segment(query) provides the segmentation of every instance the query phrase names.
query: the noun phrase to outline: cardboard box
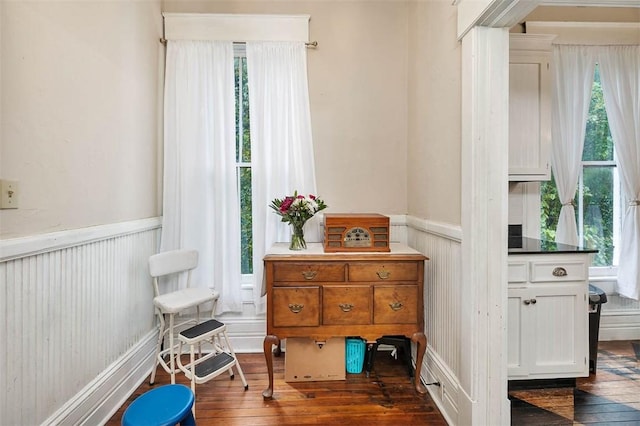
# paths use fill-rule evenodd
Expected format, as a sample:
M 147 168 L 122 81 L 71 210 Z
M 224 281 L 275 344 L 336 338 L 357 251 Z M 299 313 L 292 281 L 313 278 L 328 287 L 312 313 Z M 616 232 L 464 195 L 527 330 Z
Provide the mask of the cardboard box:
M 345 380 L 345 341 L 344 337 L 335 337 L 327 340 L 321 349 L 311 338 L 287 338 L 285 348 L 285 382 L 325 381 L 340 380 Z

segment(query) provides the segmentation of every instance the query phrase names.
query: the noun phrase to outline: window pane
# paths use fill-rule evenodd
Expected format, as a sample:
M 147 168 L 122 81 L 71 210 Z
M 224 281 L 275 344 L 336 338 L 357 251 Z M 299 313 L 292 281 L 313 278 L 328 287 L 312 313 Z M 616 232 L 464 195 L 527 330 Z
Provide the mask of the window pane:
M 613 180 L 614 166 L 601 166 L 599 167 L 584 167 L 583 172 L 583 200 L 582 205 L 583 225 L 582 230 L 584 247 L 597 249 L 598 251 L 594 259 L 593 266 L 602 266 L 613 265 L 614 219 L 614 204 L 613 195 L 614 191 Z
M 240 81 L 242 69 L 241 64 L 243 59 L 235 56 L 234 61 L 235 89 L 235 104 L 236 106 L 235 111 L 236 133 L 236 150 L 235 148 L 236 156 L 236 162 L 240 161 L 239 154 L 241 149 L 240 130 L 241 132 L 240 120 L 241 110 L 238 106 L 240 105 L 241 97 L 241 88 Z
M 235 113 L 236 127 L 236 162 L 251 162 L 251 149 L 249 132 L 250 126 L 248 81 L 246 57 L 234 57 L 235 79 L 235 99 L 236 109 Z
M 614 147 L 612 138 L 610 132 L 599 75 L 599 68 L 596 66 L 590 106 L 586 128 L 584 148 L 583 151 L 583 161 L 605 161 L 614 159 Z
M 246 162 L 250 162 L 251 160 L 250 128 L 249 101 L 249 90 L 246 58 L 244 56 L 241 63 L 242 67 L 242 103 L 241 107 L 242 113 L 242 130 L 243 136 L 242 157 L 241 161 Z
M 251 194 L 251 169 L 248 167 L 242 167 L 240 170 L 240 193 L 241 215 L 241 274 L 251 274 L 252 272 L 252 217 Z
M 248 81 L 246 57 L 241 53 L 234 57 L 235 74 L 236 134 L 236 164 L 240 205 L 241 251 L 241 274 L 249 274 L 253 273 L 252 234 L 251 173 L 251 149 L 249 127 L 249 112 Z M 242 47 L 234 45 L 234 49 Z
M 550 181 L 541 182 L 541 239 L 548 241 L 555 241 L 556 231 L 561 208 L 562 207 L 557 190 L 553 173 Z M 577 203 L 577 197 L 573 200 Z

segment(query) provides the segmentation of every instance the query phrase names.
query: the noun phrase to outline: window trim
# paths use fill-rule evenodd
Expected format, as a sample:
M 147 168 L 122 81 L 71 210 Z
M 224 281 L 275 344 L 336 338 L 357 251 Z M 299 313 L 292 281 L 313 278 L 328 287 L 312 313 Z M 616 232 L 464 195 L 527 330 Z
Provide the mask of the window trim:
M 577 227 L 579 234 L 579 241 L 583 241 L 583 215 L 582 202 L 583 204 L 584 172 L 585 167 L 613 167 L 616 173 L 613 173 L 613 202 L 614 218 L 618 217 L 618 220 L 614 220 L 613 227 L 614 236 L 621 237 L 621 224 L 623 213 L 622 208 L 624 204 L 623 196 L 620 185 L 620 180 L 616 150 L 614 145 L 613 150 L 613 160 L 595 160 L 581 161 L 581 166 L 578 183 L 577 192 L 578 206 L 576 207 L 578 215 Z M 617 278 L 619 253 L 614 244 L 613 265 L 607 266 L 590 266 L 589 273 L 591 277 L 612 278 Z
M 164 23 L 164 37 L 168 40 L 208 40 L 237 42 L 242 41 L 296 41 L 309 42 L 309 27 L 310 15 L 267 15 L 233 14 L 183 13 L 163 13 Z

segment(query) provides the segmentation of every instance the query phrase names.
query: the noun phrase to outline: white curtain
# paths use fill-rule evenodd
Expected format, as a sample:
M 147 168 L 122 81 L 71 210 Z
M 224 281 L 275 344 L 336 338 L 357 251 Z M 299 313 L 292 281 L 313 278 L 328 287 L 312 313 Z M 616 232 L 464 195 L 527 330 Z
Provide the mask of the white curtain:
M 640 46 L 607 46 L 599 48 L 600 75 L 607 114 L 612 136 L 616 149 L 623 193 L 628 202 L 624 216 L 621 234 L 621 243 L 617 282 L 617 290 L 620 295 L 637 300 L 640 295 L 640 127 Z
M 263 283 L 263 258 L 266 251 L 274 242 L 285 242 L 290 240 L 290 230 L 288 224 L 280 222 L 280 218 L 268 206 L 273 199 L 293 194 L 294 189 L 303 194 L 316 194 L 316 185 L 308 90 L 306 51 L 304 42 L 247 42 L 246 49 L 249 92 L 252 157 L 253 258 L 254 298 L 258 312 L 264 312 Z M 308 242 L 319 241 L 318 216 L 305 225 L 305 238 Z
M 233 46 L 231 42 L 193 41 L 169 41 L 167 47 L 165 86 L 164 133 L 164 180 L 162 251 L 180 248 L 193 248 L 199 251 L 199 266 L 193 273 L 193 284 L 216 289 L 220 294 L 216 312 L 241 311 L 240 262 L 240 217 L 235 172 L 235 111 Z
M 559 196 L 562 203 L 556 234 L 556 242 L 574 245 L 578 245 L 578 236 L 573 202 L 580 172 L 586 125 L 595 66 L 595 53 L 590 46 L 555 45 L 554 50 L 554 83 L 552 113 L 552 149 L 551 164 Z

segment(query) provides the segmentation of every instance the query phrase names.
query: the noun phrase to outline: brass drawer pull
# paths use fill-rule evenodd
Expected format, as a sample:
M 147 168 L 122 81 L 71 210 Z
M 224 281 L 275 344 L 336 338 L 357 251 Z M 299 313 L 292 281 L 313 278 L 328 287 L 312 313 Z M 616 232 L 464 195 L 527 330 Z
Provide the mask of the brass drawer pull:
M 289 307 L 290 311 L 296 314 L 300 313 L 304 306 L 303 304 L 289 304 Z
M 380 279 L 385 280 L 389 278 L 391 274 L 389 271 L 383 271 L 385 270 L 381 271 L 376 272 L 376 273 Z
M 353 309 L 354 305 L 352 304 L 344 303 L 340 303 L 342 304 L 339 304 L 340 309 L 344 312 L 349 312 Z
M 553 269 L 552 274 L 553 276 L 558 277 L 563 277 L 568 275 L 568 274 L 565 268 L 561 267 L 557 267 Z
M 303 277 L 307 280 L 311 280 L 315 278 L 317 274 L 317 271 L 303 271 L 302 273 Z
M 403 308 L 403 304 L 400 302 L 394 302 L 389 304 L 390 308 L 394 311 L 398 311 Z

